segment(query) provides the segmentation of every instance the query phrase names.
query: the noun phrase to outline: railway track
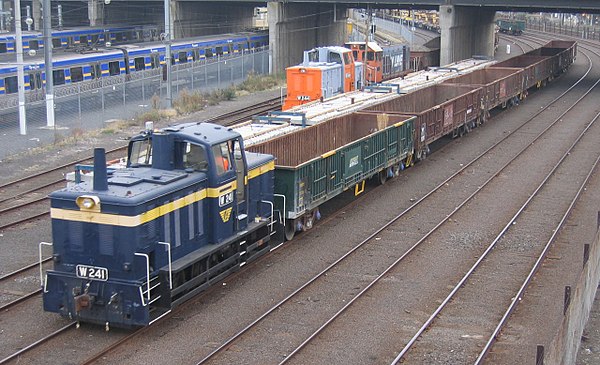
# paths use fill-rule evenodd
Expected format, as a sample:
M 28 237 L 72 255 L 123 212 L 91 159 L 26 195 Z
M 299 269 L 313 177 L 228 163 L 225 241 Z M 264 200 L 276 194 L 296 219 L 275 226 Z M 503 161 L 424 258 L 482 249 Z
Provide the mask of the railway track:
M 91 159 L 86 158 L 54 168 L 2 185 L 3 198 L 0 207 L 4 204 L 9 206 L 0 210 L 0 229 L 16 226 L 34 219 L 46 217 L 49 213 L 45 196 L 49 192 L 65 184 L 64 172 L 71 170 L 75 164 L 91 163 Z M 1 298 L 0 313 L 14 317 L 15 313 L 30 312 L 28 307 L 19 306 L 19 311 L 14 311 L 19 304 L 35 306 L 40 306 L 38 302 L 41 292 L 39 280 L 39 272 L 40 262 L 36 262 L 15 270 L 0 277 L 0 290 Z M 231 112 L 205 121 L 227 125 L 235 124 L 240 120 L 246 120 L 253 115 L 280 108 L 279 98 L 274 98 L 241 110 L 237 112 Z M 60 338 L 77 324 L 71 323 L 59 329 L 51 328 L 50 334 L 41 338 L 32 339 L 29 345 L 18 344 L 19 351 L 6 356 L 0 361 L 2 364 L 27 355 L 48 342 Z M 23 216 L 24 206 L 33 211 L 38 210 L 35 216 L 31 215 L 21 219 L 11 219 L 15 212 Z M 48 189 L 41 198 L 10 205 L 12 201 L 26 200 L 26 196 L 32 194 L 40 194 L 44 189 Z M 110 151 L 122 156 L 126 149 L 126 145 Z M 26 339 L 35 337 L 36 333 L 28 332 L 16 337 Z M 42 265 L 47 264 L 51 260 L 51 256 L 42 260 Z M 35 277 L 35 283 L 30 282 L 31 277 Z M 35 290 L 31 290 L 31 286 L 35 287 Z
M 293 307 L 298 305 L 302 306 L 308 304 L 302 302 L 299 298 L 306 297 L 310 298 L 310 293 L 329 293 L 335 291 L 339 287 L 347 290 L 348 288 L 359 284 L 347 284 L 347 276 L 345 283 L 337 282 L 329 287 L 324 288 L 322 287 L 309 289 L 309 294 L 305 290 L 319 280 L 328 280 L 324 276 L 333 269 L 345 272 L 343 269 L 339 269 L 338 264 L 356 251 L 365 244 L 369 243 L 373 245 L 382 239 L 380 235 L 393 224 L 396 231 L 401 231 L 399 227 L 408 225 L 406 223 L 397 225 L 393 222 L 403 217 L 432 194 L 450 184 L 459 186 L 462 184 L 453 182 L 453 181 L 459 174 L 463 174 L 478 161 L 485 160 L 486 156 L 489 157 L 490 151 L 498 146 L 509 137 L 515 136 L 517 132 L 526 125 L 512 132 L 495 145 L 466 165 L 458 172 L 442 183 L 416 203 L 403 212 L 393 220 L 388 223 L 327 268 L 307 282 L 287 297 L 273 306 L 261 316 L 233 336 L 199 362 L 201 364 L 213 361 L 220 363 L 226 363 L 240 361 L 244 361 L 234 357 L 241 354 L 245 351 L 234 351 L 233 358 L 227 356 L 226 351 L 232 347 L 245 349 L 256 348 L 258 344 L 252 342 L 258 339 L 272 344 L 276 340 L 269 341 L 264 338 L 264 333 L 271 332 L 270 329 L 275 327 L 276 323 L 266 323 L 262 329 L 256 329 L 258 325 L 272 314 L 276 317 L 284 316 L 284 318 L 305 318 L 298 313 L 306 315 L 307 310 L 297 309 L 297 312 L 290 310 L 292 314 L 282 315 L 281 312 L 285 310 L 284 305 Z M 282 362 L 283 363 L 292 358 L 314 339 L 342 313 L 348 307 L 381 279 L 411 252 L 423 242 L 454 215 L 458 212 L 460 208 L 468 203 L 480 191 L 511 165 L 512 157 L 501 169 L 492 174 L 484 184 L 479 184 L 479 188 L 465 200 L 461 204 L 457 204 L 453 212 L 448 213 L 427 235 L 418 240 L 416 244 L 395 262 L 385 270 L 374 280 L 337 312 L 316 331 L 311 335 L 286 357 Z M 249 343 L 245 343 L 243 337 L 251 330 L 262 334 L 253 336 L 247 335 Z M 359 257 L 353 265 L 347 265 L 352 268 L 360 266 L 356 262 L 363 262 L 369 258 L 364 257 Z M 329 302 L 323 303 L 322 297 L 318 306 L 328 308 L 333 305 Z M 536 139 L 537 140 L 546 134 L 550 127 L 548 127 L 541 132 Z M 290 333 L 271 333 L 275 337 L 280 336 L 284 337 Z M 311 307 L 310 315 L 317 316 L 315 312 L 317 308 Z M 285 351 L 267 351 L 264 352 L 281 354 Z M 275 360 L 271 358 L 266 359 L 262 357 L 261 361 L 266 361 L 271 362 Z M 345 297 L 341 292 L 336 295 L 332 295 L 332 297 Z M 529 122 L 542 113 L 538 112 L 535 116 L 530 118 Z M 555 123 L 559 122 L 560 117 L 553 122 Z M 323 353 L 318 350 L 311 353 Z M 403 218 L 409 221 L 411 218 Z M 523 151 L 527 149 L 528 143 Z M 554 102 L 558 102 L 557 98 Z M 346 272 L 350 272 L 349 268 Z M 265 327 L 269 327 L 268 331 Z
M 11 227 L 30 222 L 49 215 L 47 204 L 47 195 L 65 185 L 65 174 L 74 170 L 76 164 L 92 164 L 92 156 L 78 160 L 0 185 L 0 191 L 3 195 L 0 199 L 0 231 Z M 280 109 L 281 105 L 279 96 L 237 111 L 233 111 L 205 120 L 207 122 L 215 123 L 227 126 L 251 119 L 252 116 Z M 127 149 L 126 145 L 107 151 L 107 161 L 115 160 L 124 156 Z

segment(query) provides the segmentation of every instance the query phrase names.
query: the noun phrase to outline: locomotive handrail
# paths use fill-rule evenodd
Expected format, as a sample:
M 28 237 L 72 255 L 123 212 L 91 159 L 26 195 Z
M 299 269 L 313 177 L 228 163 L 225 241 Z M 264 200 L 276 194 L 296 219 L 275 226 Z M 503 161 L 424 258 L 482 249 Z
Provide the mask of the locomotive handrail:
M 42 246 L 45 245 L 49 246 L 53 246 L 53 243 L 45 242 L 40 242 L 39 245 L 39 260 L 40 280 L 40 286 L 44 288 L 44 293 L 46 293 L 46 287 L 45 282 L 43 276 L 43 269 Z
M 167 247 L 168 252 L 168 256 L 169 276 L 169 283 L 170 289 L 173 289 L 172 280 L 172 264 L 171 251 L 171 247 L 170 243 L 166 242 L 162 242 L 160 241 L 157 243 L 168 246 Z
M 141 286 L 139 287 L 142 304 L 143 306 L 147 306 L 150 302 L 150 273 L 149 268 L 150 264 L 149 255 L 148 255 L 144 253 L 137 253 L 137 252 L 133 255 L 138 256 L 145 257 L 146 261 L 146 271 L 147 277 L 146 275 L 147 283 L 147 302 L 144 302 L 144 298 L 142 288 Z
M 271 210 L 270 221 L 269 225 L 272 233 L 274 231 L 273 228 L 274 222 L 273 218 L 274 214 L 274 206 L 273 202 L 268 201 L 264 200 L 261 200 L 261 202 L 269 205 Z

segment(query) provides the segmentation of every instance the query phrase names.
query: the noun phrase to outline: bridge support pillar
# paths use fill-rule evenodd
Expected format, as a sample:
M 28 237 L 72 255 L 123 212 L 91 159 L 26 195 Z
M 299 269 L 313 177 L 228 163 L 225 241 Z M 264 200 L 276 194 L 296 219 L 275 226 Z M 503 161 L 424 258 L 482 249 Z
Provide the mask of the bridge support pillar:
M 192 36 L 218 34 L 230 33 L 248 30 L 252 27 L 252 21 L 254 5 L 250 4 L 242 4 L 236 3 L 230 4 L 226 2 L 205 2 L 183 1 L 172 1 L 171 13 L 173 34 L 172 38 L 183 38 Z
M 268 14 L 269 36 L 270 47 L 272 54 L 272 71 L 276 73 L 284 71 L 286 67 L 302 63 L 303 51 L 319 46 L 334 45 L 342 45 L 346 39 L 347 8 L 341 4 L 309 3 L 267 2 Z
M 441 34 L 440 65 L 444 65 L 476 55 L 494 56 L 494 23 L 495 11 L 478 7 L 470 7 L 460 6 L 444 5 L 439 7 Z

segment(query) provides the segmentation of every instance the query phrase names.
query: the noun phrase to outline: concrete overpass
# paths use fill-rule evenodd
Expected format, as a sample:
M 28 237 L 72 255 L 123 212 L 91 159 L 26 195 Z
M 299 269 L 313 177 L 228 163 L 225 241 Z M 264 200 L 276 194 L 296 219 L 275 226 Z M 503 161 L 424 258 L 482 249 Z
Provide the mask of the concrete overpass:
M 322 45 L 341 44 L 346 39 L 347 8 L 380 9 L 390 8 L 419 9 L 434 9 L 440 11 L 440 25 L 442 29 L 441 60 L 443 64 L 475 55 L 493 55 L 493 19 L 496 11 L 551 12 L 578 13 L 600 13 L 600 0 L 383 0 L 364 0 L 357 2 L 345 0 L 267 0 L 262 2 L 254 0 L 227 0 L 217 1 L 197 0 L 84 0 L 88 8 L 81 7 L 82 0 L 60 0 L 64 15 L 69 13 L 69 18 L 65 19 L 65 26 L 84 25 L 101 25 L 105 23 L 147 23 L 164 24 L 164 1 L 170 1 L 171 25 L 174 38 L 239 31 L 250 28 L 254 7 L 267 5 L 268 10 L 270 41 L 273 54 L 273 70 L 280 71 L 290 65 L 300 62 L 303 50 Z M 23 7 L 31 4 L 34 26 L 41 24 L 39 0 L 21 0 Z M 56 8 L 59 2 L 52 0 L 53 26 L 56 27 Z M 0 0 L 1 10 L 12 7 L 12 0 Z

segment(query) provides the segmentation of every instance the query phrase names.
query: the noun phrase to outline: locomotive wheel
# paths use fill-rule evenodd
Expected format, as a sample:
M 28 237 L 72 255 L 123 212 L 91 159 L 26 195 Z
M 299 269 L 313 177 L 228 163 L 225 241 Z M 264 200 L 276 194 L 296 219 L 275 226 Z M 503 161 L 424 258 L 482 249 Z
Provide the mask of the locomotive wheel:
M 284 232 L 285 240 L 288 241 L 292 240 L 294 238 L 296 229 L 295 230 L 296 225 L 294 220 L 287 220 L 285 224 Z

